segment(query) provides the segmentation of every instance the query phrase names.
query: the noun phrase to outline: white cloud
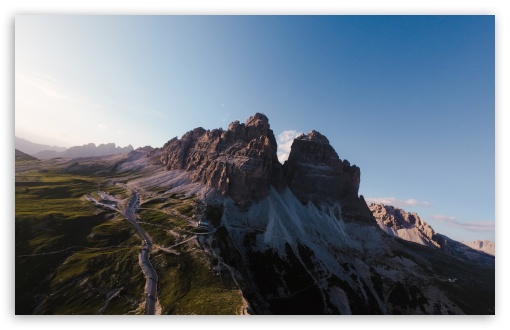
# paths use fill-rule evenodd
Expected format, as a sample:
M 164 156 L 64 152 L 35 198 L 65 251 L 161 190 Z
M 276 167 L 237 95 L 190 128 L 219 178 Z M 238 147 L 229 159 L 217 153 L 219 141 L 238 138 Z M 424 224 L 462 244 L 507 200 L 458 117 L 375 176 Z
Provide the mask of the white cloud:
M 390 205 L 401 208 L 412 206 L 419 206 L 430 207 L 432 203 L 425 201 L 418 201 L 414 199 L 409 199 L 405 200 L 396 198 L 395 197 L 375 198 L 369 197 L 365 199 L 368 204 L 372 203 Z
M 105 130 L 108 128 L 104 125 L 102 124 L 100 124 L 96 127 L 101 130 Z
M 444 222 L 452 226 L 461 228 L 466 230 L 473 231 L 495 231 L 495 223 L 492 221 L 477 221 L 459 222 L 456 218 L 452 216 L 435 215 L 431 218 L 438 221 Z
M 298 136 L 302 134 L 301 132 L 297 132 L 296 130 L 287 130 L 279 134 L 276 140 L 278 145 L 277 152 L 278 159 L 282 164 L 288 159 L 290 152 L 293 140 Z
M 439 221 L 453 223 L 456 221 L 456 218 L 451 216 L 435 215 L 431 217 L 432 218 Z

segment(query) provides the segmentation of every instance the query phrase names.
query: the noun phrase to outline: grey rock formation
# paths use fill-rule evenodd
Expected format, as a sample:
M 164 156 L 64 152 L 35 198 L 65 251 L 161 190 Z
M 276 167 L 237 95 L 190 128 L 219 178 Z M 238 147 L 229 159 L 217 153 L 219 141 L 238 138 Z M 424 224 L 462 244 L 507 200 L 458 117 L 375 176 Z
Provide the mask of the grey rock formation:
M 390 205 L 376 204 L 372 203 L 369 207 L 381 229 L 382 229 L 392 236 L 398 237 L 424 245 L 438 248 L 441 245 L 435 241 L 435 233 L 432 227 L 420 218 L 416 212 L 411 213 Z
M 283 165 L 284 176 L 288 185 L 296 197 L 303 203 L 323 201 L 321 202 L 338 203 L 342 206 L 342 217 L 362 219 L 369 222 L 374 221 L 362 196 L 358 197 L 358 193 L 360 181 L 360 171 L 359 167 L 352 165 L 346 160 L 341 160 L 325 136 L 313 129 L 310 133 L 297 137 L 292 144 L 288 160 Z
M 271 186 L 279 189 L 284 186 L 282 178 L 281 167 L 276 156 L 277 144 L 267 118 L 264 114 L 258 113 L 248 119 L 244 124 L 237 121 L 230 124 L 227 130 L 218 129 L 208 130 L 197 128 L 184 134 L 180 139 L 174 138 L 163 146 L 160 157 L 161 161 L 168 170 L 182 169 L 187 171 L 194 182 L 200 182 L 215 189 L 222 196 L 229 196 L 240 204 L 258 200 L 268 195 Z
M 381 205 L 379 226 L 362 196 L 358 196 L 361 170 L 338 157 L 326 137 L 315 131 L 295 139 L 288 162 L 281 166 L 276 157 L 276 143 L 266 116 L 257 114 L 244 123 L 234 122 L 225 130 L 208 130 L 198 128 L 168 142 L 162 148 L 137 150 L 127 155 L 111 157 L 109 168 L 101 167 L 106 173 L 122 173 L 122 181 L 128 179 L 130 185 L 149 192 L 158 191 L 158 199 L 177 192 L 192 196 L 204 203 L 193 216 L 208 226 L 208 232 L 196 237 L 200 247 L 212 256 L 211 268 L 233 278 L 251 311 L 258 314 L 494 314 L 494 258 L 436 233 L 416 214 Z M 382 231 L 383 227 L 398 234 L 411 234 L 423 240 L 432 239 L 428 244 L 416 244 L 387 235 Z M 66 171 L 87 167 L 88 172 L 97 165 L 97 159 L 86 159 L 74 162 Z
M 477 262 L 482 265 L 487 265 L 494 266 L 495 262 L 494 255 L 494 243 L 487 241 L 475 241 L 468 243 L 456 241 L 444 235 L 435 232 L 433 228 L 429 225 L 414 212 L 410 213 L 396 207 L 390 205 L 376 204 L 372 203 L 369 207 L 373 214 L 379 227 L 391 236 L 434 248 L 438 249 L 447 254 L 463 259 Z
M 325 136 L 315 131 L 300 136 L 294 140 L 289 158 L 282 167 L 276 155 L 277 143 L 267 117 L 263 114 L 258 113 L 248 119 L 245 124 L 235 121 L 230 124 L 227 130 L 218 129 L 206 130 L 200 127 L 186 133 L 180 139 L 174 138 L 166 143 L 162 148 L 159 157 L 167 170 L 186 170 L 193 182 L 200 182 L 214 189 L 223 197 L 229 196 L 240 205 L 248 206 L 252 202 L 268 196 L 271 186 L 279 191 L 288 186 L 303 204 L 320 201 L 340 204 L 343 216 L 375 223 L 371 214 L 362 196 L 358 196 L 360 180 L 360 169 L 346 160 L 341 160 Z
M 495 243 L 487 240 L 473 240 L 475 241 L 465 242 L 461 242 L 470 248 L 495 256 Z

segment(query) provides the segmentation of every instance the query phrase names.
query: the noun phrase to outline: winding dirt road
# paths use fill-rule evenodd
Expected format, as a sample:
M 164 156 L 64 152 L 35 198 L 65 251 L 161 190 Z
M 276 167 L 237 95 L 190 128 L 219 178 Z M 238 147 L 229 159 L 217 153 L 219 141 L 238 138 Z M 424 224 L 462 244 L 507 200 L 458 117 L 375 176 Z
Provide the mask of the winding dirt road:
M 132 195 L 123 214 L 126 218 L 138 231 L 142 237 L 144 245 L 139 256 L 141 263 L 142 269 L 146 277 L 146 315 L 155 315 L 155 305 L 157 298 L 158 276 L 150 261 L 149 256 L 150 252 L 152 249 L 152 243 L 145 231 L 141 228 L 137 222 L 136 210 L 137 210 L 139 203 L 139 198 L 135 190 L 131 189 Z

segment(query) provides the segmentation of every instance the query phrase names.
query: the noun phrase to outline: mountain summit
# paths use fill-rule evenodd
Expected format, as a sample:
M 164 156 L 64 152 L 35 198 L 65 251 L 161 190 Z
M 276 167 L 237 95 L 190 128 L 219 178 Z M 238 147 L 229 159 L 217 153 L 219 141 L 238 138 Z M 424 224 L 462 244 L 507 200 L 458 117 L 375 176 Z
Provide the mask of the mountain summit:
M 214 189 L 223 197 L 229 196 L 235 201 L 241 203 L 247 203 L 258 200 L 268 195 L 271 186 L 280 189 L 285 185 L 282 179 L 282 170 L 276 155 L 277 145 L 267 117 L 263 114 L 258 113 L 248 119 L 244 124 L 237 121 L 230 124 L 227 130 L 217 129 L 210 131 L 200 127 L 186 133 L 180 139 L 174 138 L 163 146 L 160 158 L 167 170 L 181 169 L 186 171 L 193 182 L 200 182 Z
M 416 216 L 381 207 L 378 211 L 388 215 L 376 221 L 359 190 L 361 174 L 360 168 L 340 158 L 325 136 L 315 130 L 294 139 L 287 162 L 281 165 L 276 154 L 277 144 L 267 116 L 258 112 L 243 123 L 234 120 L 226 130 L 197 128 L 167 142 L 161 149 L 149 152 L 154 174 L 136 181 L 137 186 L 153 189 L 155 184 L 167 189 L 166 194 L 183 192 L 189 196 L 196 196 L 205 203 L 205 212 L 197 214 L 201 223 L 212 223 L 212 238 L 200 237 L 199 242 L 213 251 L 220 269 L 225 267 L 233 274 L 252 312 L 260 314 L 437 314 L 490 313 L 493 307 L 493 290 L 489 288 L 487 297 L 482 297 L 487 287 L 491 287 L 486 275 L 494 272 L 493 264 L 478 263 L 438 248 L 454 241 L 437 234 Z M 394 239 L 392 225 L 395 230 L 416 228 L 416 236 L 425 246 Z M 456 293 L 465 291 L 483 301 L 482 305 L 468 303 Z M 465 269 L 472 269 L 467 277 Z M 165 170 L 156 170 L 162 164 Z
M 355 214 L 371 218 L 370 213 L 362 197 L 358 197 L 360 178 L 360 169 L 346 160 L 341 160 L 325 136 L 314 130 L 308 134 L 297 137 L 293 142 L 288 160 L 283 165 L 279 162 L 276 154 L 277 148 L 276 140 L 266 115 L 257 112 L 243 124 L 238 121 L 231 123 L 227 130 L 218 129 L 206 130 L 200 127 L 186 133 L 180 139 L 174 138 L 163 146 L 160 158 L 167 170 L 185 169 L 193 182 L 201 183 L 212 188 L 223 197 L 230 197 L 240 205 L 248 205 L 269 195 L 271 187 L 281 192 L 287 186 L 303 204 L 325 200 L 345 204 L 344 212 L 350 212 L 351 217 Z
M 90 157 L 97 157 L 132 152 L 135 149 L 130 145 L 124 147 L 116 146 L 115 143 L 100 144 L 96 146 L 94 143 L 90 143 L 80 146 L 74 146 L 69 148 L 45 145 L 34 143 L 22 138 L 15 137 L 15 145 L 16 149 L 39 159 L 48 159 L 60 157 L 67 158 Z
M 135 224 L 148 233 L 139 254 L 149 258 L 155 269 L 145 282 L 153 284 L 152 277 L 157 274 L 157 296 L 136 295 L 145 299 L 155 299 L 162 313 L 190 314 L 211 311 L 237 311 L 259 314 L 494 314 L 495 280 L 494 258 L 434 232 L 418 215 L 382 205 L 372 207 L 373 215 L 360 193 L 361 169 L 339 156 L 325 135 L 313 130 L 294 139 L 288 159 L 283 165 L 278 161 L 276 140 L 266 115 L 258 113 L 241 123 L 235 120 L 226 130 L 197 128 L 170 140 L 160 148 L 142 148 L 123 154 L 98 158 L 36 160 L 19 162 L 17 188 L 19 201 L 33 193 L 36 184 L 44 184 L 37 198 L 73 196 L 76 185 L 81 182 L 87 190 L 86 195 L 70 204 L 80 205 L 80 212 L 88 212 L 94 217 L 95 207 L 107 208 L 107 212 L 129 210 L 129 216 L 137 219 Z M 52 280 L 51 287 L 58 288 L 43 305 L 43 311 L 54 307 L 71 286 L 79 292 L 76 297 L 101 296 L 90 283 L 103 286 L 102 292 L 114 292 L 109 281 L 87 282 L 64 256 L 60 268 L 67 271 L 63 282 Z M 94 253 L 83 270 L 93 264 L 92 276 L 101 273 L 109 274 L 110 253 Z M 25 229 L 24 257 L 36 254 L 30 242 L 46 242 L 45 236 Z M 25 274 L 35 272 L 19 272 L 27 288 L 33 292 L 32 309 L 41 305 L 40 298 L 48 285 L 34 289 L 33 280 L 26 280 Z M 97 240 L 115 234 L 125 218 L 123 213 L 111 226 L 98 225 Z M 39 180 L 41 174 L 66 178 L 93 176 L 95 180 L 72 180 L 72 187 L 54 186 L 62 180 Z M 35 182 L 26 182 L 28 166 L 48 170 L 39 172 Z M 139 259 L 135 255 L 122 260 L 122 272 L 130 270 Z M 82 242 L 97 239 L 87 229 Z M 50 279 L 58 270 L 38 277 Z M 109 301 L 95 306 L 102 312 Z M 79 251 L 75 256 L 80 263 L 85 259 Z M 15 203 L 27 208 L 34 203 Z M 124 289 L 117 288 L 116 294 L 123 295 Z M 73 222 L 63 215 L 66 225 Z M 140 305 L 131 303 L 130 311 Z M 66 251 L 67 246 L 61 246 L 58 251 Z M 398 238 L 413 237 L 413 241 Z M 130 297 L 121 301 L 136 301 Z M 221 304 L 221 309 L 209 308 Z
M 371 215 L 362 196 L 358 196 L 360 180 L 360 168 L 351 164 L 346 160 L 341 160 L 327 138 L 319 132 L 313 130 L 306 135 L 302 134 L 293 141 L 288 159 L 283 166 L 283 170 L 286 182 L 294 195 L 304 204 L 311 202 L 317 203 L 322 202 L 338 203 L 342 205 L 342 216 L 362 220 L 372 219 Z
M 390 205 L 378 204 L 372 203 L 369 207 L 375 218 L 380 228 L 391 236 L 409 241 L 433 248 L 437 248 L 446 253 L 463 259 L 475 261 L 479 263 L 494 266 L 495 262 L 495 243 L 487 241 L 474 241 L 469 243 L 456 241 L 444 235 L 437 233 L 415 212 L 411 213 Z

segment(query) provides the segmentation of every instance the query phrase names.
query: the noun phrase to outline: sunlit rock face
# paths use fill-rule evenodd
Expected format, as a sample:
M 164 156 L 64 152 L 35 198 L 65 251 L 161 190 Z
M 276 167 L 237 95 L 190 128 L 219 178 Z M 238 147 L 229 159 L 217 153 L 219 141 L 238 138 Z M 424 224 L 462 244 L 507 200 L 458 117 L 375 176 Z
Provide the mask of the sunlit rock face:
M 440 243 L 435 241 L 435 233 L 431 226 L 424 221 L 415 213 L 411 213 L 390 205 L 376 204 L 371 204 L 369 207 L 381 229 L 382 229 L 390 235 L 402 238 L 423 245 L 434 247 L 440 247 Z
M 166 188 L 203 198 L 205 211 L 194 216 L 211 224 L 208 235 L 200 235 L 197 242 L 219 262 L 212 267 L 234 277 L 251 312 L 259 314 L 492 314 L 494 309 L 494 258 L 480 253 L 433 231 L 418 215 L 382 205 L 370 210 L 362 196 L 358 195 L 360 184 L 360 168 L 340 158 L 325 136 L 316 131 L 297 137 L 293 142 L 288 160 L 282 165 L 278 161 L 276 140 L 265 115 L 257 113 L 244 123 L 234 121 L 226 130 L 197 128 L 169 141 L 163 147 L 147 153 L 151 162 L 157 160 L 158 164 L 153 178 L 144 178 L 148 182 L 164 182 Z M 413 234 L 415 244 L 402 240 L 399 234 Z M 194 194 L 206 190 L 207 194 Z M 161 163 L 167 169 L 162 172 Z
M 481 251 L 490 255 L 495 256 L 495 243 L 487 240 L 473 240 L 475 241 L 465 242 L 461 242 L 464 244 L 469 247 L 478 251 Z
M 487 241 L 460 242 L 438 233 L 415 212 L 408 212 L 395 206 L 372 203 L 369 207 L 377 223 L 382 230 L 393 237 L 420 244 L 431 248 L 438 249 L 447 254 L 466 260 L 473 261 L 481 265 L 486 265 L 492 267 L 495 265 L 495 243 Z
M 346 215 L 350 213 L 353 217 L 373 219 L 362 197 L 357 197 L 360 181 L 360 169 L 346 160 L 341 160 L 325 136 L 313 130 L 307 135 L 302 135 L 294 139 L 289 157 L 283 166 L 278 161 L 276 140 L 267 117 L 263 114 L 258 113 L 248 119 L 244 124 L 236 121 L 230 124 L 227 130 L 220 129 L 208 130 L 197 128 L 184 134 L 180 139 L 174 138 L 163 146 L 160 156 L 160 160 L 168 170 L 186 170 L 192 181 L 202 183 L 214 189 L 223 197 L 230 197 L 239 204 L 247 205 L 268 196 L 271 186 L 279 191 L 288 186 L 296 197 L 304 204 L 319 201 L 342 205 L 342 212 Z
M 227 130 L 218 129 L 208 130 L 197 128 L 184 134 L 181 139 L 174 138 L 164 145 L 160 158 L 167 170 L 181 169 L 186 170 L 193 181 L 203 183 L 215 189 L 222 196 L 228 196 L 238 203 L 247 203 L 258 200 L 268 195 L 271 186 L 280 189 L 284 186 L 281 165 L 278 161 L 276 154 L 277 147 L 276 140 L 265 115 L 258 113 L 248 119 L 244 124 L 237 121 L 230 124 Z

